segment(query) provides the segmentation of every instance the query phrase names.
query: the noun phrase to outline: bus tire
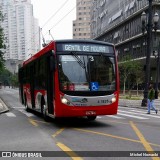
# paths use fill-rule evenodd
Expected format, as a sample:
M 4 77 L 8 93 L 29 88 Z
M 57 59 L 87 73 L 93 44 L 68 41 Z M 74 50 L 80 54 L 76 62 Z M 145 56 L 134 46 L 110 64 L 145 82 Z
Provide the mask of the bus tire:
M 45 121 L 48 122 L 49 120 L 49 118 L 46 112 L 46 107 L 44 99 L 42 97 L 41 104 L 41 112 Z
M 25 95 L 25 104 L 24 102 L 25 109 L 28 113 L 29 111 L 29 110 L 26 97 Z
M 90 121 L 94 121 L 95 120 L 97 116 L 87 116 L 88 120 Z

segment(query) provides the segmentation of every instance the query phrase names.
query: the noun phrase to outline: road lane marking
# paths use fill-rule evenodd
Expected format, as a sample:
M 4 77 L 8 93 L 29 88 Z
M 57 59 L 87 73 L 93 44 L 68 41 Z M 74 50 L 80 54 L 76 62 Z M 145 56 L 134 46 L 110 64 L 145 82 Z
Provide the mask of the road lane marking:
M 130 123 L 126 122 L 122 122 L 117 120 L 113 120 L 103 119 L 99 121 L 106 121 L 104 122 L 108 121 L 106 122 L 117 123 L 124 124 L 125 125 Z
M 65 145 L 59 142 L 56 143 L 59 148 L 61 148 L 61 150 L 62 150 L 74 160 L 84 160 L 80 157 L 73 151 L 68 147 Z
M 141 111 L 132 110 L 132 111 L 137 112 L 138 112 L 139 115 L 144 115 L 149 117 L 160 118 L 160 116 L 159 115 L 155 115 L 147 114 Z M 138 113 L 133 113 L 136 114 Z M 155 111 L 154 110 L 154 112 L 155 112 Z
M 16 117 L 16 115 L 11 112 L 7 112 L 9 113 L 4 113 L 9 117 Z
M 32 117 L 35 116 L 31 113 L 26 112 L 28 111 L 22 110 L 17 110 L 24 114 L 28 117 Z
M 29 121 L 32 125 L 37 127 L 38 125 L 39 124 L 34 121 L 35 120 L 29 119 Z
M 50 123 L 43 121 L 32 119 L 32 121 L 40 123 L 49 124 L 50 124 Z
M 108 117 L 119 119 L 126 119 L 124 118 L 119 116 L 111 115 L 105 115 Z
M 125 140 L 135 142 L 140 143 L 140 141 L 136 140 L 123 137 L 119 136 L 117 136 L 109 134 L 99 132 L 88 130 L 81 129 L 77 128 L 72 128 L 75 130 L 76 130 L 80 131 L 94 134 L 101 135 L 114 138 Z
M 55 132 L 52 136 L 54 138 L 64 131 L 65 128 L 63 128 Z
M 130 141 L 138 143 L 141 143 L 141 141 L 127 138 L 113 135 L 99 132 L 92 131 L 90 130 L 86 130 L 77 128 L 73 128 L 73 129 L 78 131 L 90 133 L 100 135 L 114 138 L 123 140 Z M 160 147 L 160 145 L 159 144 L 149 143 L 151 145 L 158 147 Z M 127 124 L 129 124 L 128 122 Z
M 154 152 L 154 151 L 143 135 L 140 131 L 132 121 L 130 121 L 130 124 L 133 129 L 137 135 L 140 140 L 140 141 L 143 145 L 145 149 L 149 152 L 152 151 L 150 152 Z M 150 157 L 154 160 L 159 160 L 159 158 L 157 157 Z
M 130 117 L 138 119 L 150 119 L 148 118 L 142 117 L 131 115 L 120 113 L 118 111 L 118 115 L 127 116 L 125 117 Z
M 11 108 L 18 109 L 24 109 L 24 106 L 20 107 L 13 107 Z

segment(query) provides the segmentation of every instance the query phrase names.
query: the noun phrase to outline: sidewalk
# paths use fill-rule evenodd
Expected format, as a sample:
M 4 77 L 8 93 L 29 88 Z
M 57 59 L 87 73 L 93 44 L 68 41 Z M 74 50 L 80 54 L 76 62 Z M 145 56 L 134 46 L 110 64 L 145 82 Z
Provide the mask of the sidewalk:
M 119 99 L 119 106 L 128 107 L 139 108 L 146 109 L 147 111 L 147 107 L 141 106 L 141 104 L 142 100 L 133 100 L 123 99 Z M 160 112 L 160 98 L 158 99 L 156 99 L 154 100 L 155 108 L 159 110 Z
M 10 110 L 8 108 L 1 99 L 0 97 L 0 114 L 6 112 Z

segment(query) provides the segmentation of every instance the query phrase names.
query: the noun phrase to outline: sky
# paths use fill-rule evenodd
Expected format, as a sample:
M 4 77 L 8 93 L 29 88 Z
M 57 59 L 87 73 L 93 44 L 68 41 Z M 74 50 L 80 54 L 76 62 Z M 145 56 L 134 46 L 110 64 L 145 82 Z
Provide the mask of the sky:
M 45 39 L 46 40 L 51 40 L 52 38 L 52 37 L 56 40 L 61 39 L 72 39 L 72 32 L 73 20 L 77 19 L 76 18 L 76 0 L 31 0 L 31 2 L 33 5 L 33 11 L 34 17 L 38 19 L 40 28 L 42 28 L 42 32 Z M 50 36 L 49 35 L 49 29 L 50 31 L 50 32 L 52 36 Z

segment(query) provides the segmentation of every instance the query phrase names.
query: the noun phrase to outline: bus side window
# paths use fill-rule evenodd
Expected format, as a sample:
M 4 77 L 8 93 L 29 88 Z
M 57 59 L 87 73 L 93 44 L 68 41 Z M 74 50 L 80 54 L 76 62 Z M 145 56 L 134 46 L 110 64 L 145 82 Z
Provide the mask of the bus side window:
M 44 58 L 39 60 L 41 61 L 39 62 L 40 64 L 40 68 L 39 73 L 40 71 L 39 76 L 39 85 L 41 89 L 45 89 L 46 87 L 46 79 L 45 81 L 46 77 L 45 75 L 46 73 L 46 67 L 47 63 L 46 65 L 46 59 Z
M 35 80 L 34 78 L 35 82 L 34 80 L 35 84 L 35 89 L 38 89 L 39 87 L 39 77 L 38 79 L 39 73 L 39 61 L 40 60 L 36 61 L 35 66 Z

